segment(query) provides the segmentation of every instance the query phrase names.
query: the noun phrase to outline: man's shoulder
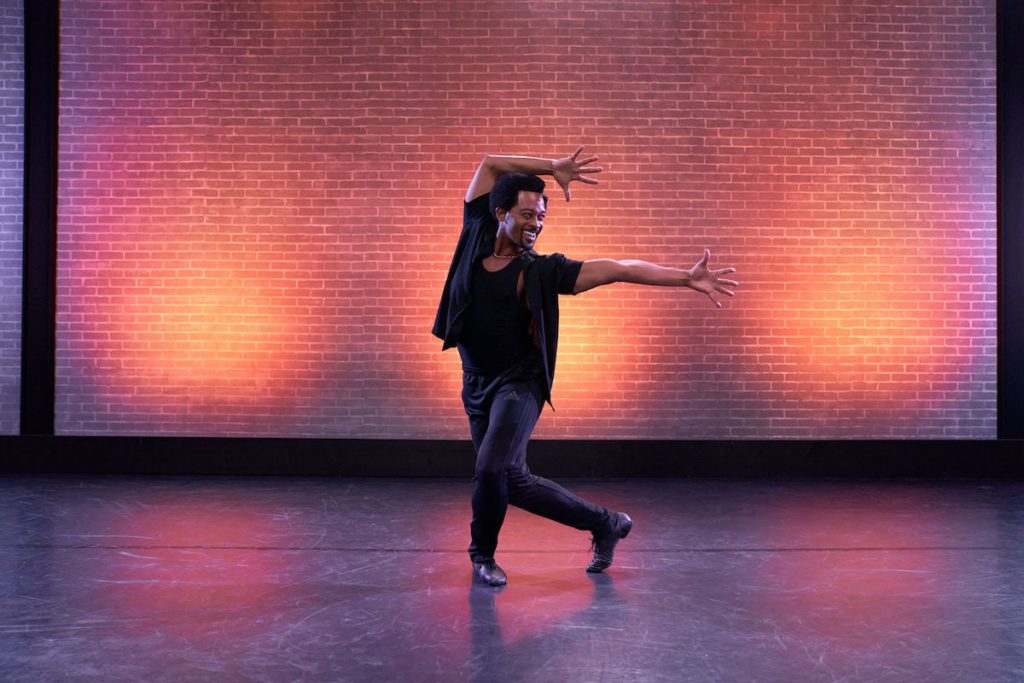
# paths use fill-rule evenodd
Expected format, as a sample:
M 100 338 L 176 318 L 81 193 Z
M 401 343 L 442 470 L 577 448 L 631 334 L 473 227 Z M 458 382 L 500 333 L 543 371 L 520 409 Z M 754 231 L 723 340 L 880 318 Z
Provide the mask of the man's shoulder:
M 575 262 L 561 253 L 539 254 L 532 250 L 523 255 L 532 271 L 540 276 L 544 276 L 557 273 L 565 269 L 567 265 Z
M 468 202 L 464 201 L 464 212 L 468 215 L 474 214 L 483 215 L 488 215 L 489 213 L 490 193 L 486 193 L 475 198 Z
M 491 215 L 489 206 L 490 198 L 490 193 L 486 193 L 468 202 L 464 202 L 464 225 L 474 224 L 487 225 L 492 224 L 496 226 L 498 221 Z
M 536 263 L 545 265 L 546 266 L 551 266 L 565 263 L 569 259 L 562 253 L 557 252 L 548 254 L 540 254 L 532 250 L 526 252 L 526 256 Z
M 583 265 L 582 261 L 569 258 L 560 252 L 544 255 L 538 255 L 530 264 L 530 270 L 534 275 L 530 278 L 534 282 L 540 282 L 545 287 L 560 294 L 574 294 L 574 286 Z

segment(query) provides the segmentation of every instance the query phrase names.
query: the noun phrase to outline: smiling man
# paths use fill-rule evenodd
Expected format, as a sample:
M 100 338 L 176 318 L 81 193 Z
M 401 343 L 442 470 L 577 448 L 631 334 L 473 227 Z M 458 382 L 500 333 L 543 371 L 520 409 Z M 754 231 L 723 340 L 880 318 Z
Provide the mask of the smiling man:
M 614 548 L 632 529 L 632 521 L 626 513 L 612 511 L 576 496 L 556 483 L 532 474 L 526 464 L 526 446 L 546 400 L 550 406 L 558 339 L 558 295 L 572 295 L 615 282 L 688 287 L 706 295 L 717 306 L 721 306 L 714 294 L 734 294 L 725 287 L 739 284 L 720 276 L 736 271 L 732 267 L 711 272 L 707 267 L 709 251 L 688 271 L 635 260 L 595 259 L 581 262 L 557 253 L 543 256 L 534 250 L 544 228 L 548 205 L 540 175 L 552 175 L 569 202 L 571 182 L 598 183 L 592 176 L 603 169 L 590 166 L 598 157 L 579 159 L 581 147 L 571 156 L 553 160 L 519 156 L 487 156 L 479 166 L 466 194 L 463 229 L 450 267 L 432 333 L 444 341 L 442 351 L 457 345 L 464 369 L 462 398 L 477 456 L 473 482 L 470 556 L 476 578 L 494 587 L 506 584 L 507 576 L 494 559 L 499 533 L 509 504 L 592 534 L 593 559 L 585 570 L 599 573 L 612 564 Z

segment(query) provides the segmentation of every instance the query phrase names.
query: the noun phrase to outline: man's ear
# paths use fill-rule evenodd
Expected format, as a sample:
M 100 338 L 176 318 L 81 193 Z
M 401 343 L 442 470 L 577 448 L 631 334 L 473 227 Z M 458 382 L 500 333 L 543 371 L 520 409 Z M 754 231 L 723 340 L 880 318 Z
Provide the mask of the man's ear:
M 508 212 L 501 207 L 496 207 L 495 212 L 496 218 L 499 223 L 503 222 L 504 218 L 507 216 Z

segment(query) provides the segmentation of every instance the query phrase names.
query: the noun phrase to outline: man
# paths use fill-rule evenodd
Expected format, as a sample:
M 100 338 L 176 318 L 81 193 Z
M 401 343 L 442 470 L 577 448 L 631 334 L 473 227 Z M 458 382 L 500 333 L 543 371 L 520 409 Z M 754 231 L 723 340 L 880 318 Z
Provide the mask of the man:
M 578 160 L 582 147 L 569 157 L 554 160 L 519 156 L 487 156 L 478 168 L 466 194 L 463 229 L 449 271 L 432 332 L 444 341 L 442 351 L 457 345 L 464 369 L 462 397 L 477 458 L 473 482 L 470 554 L 475 577 L 492 586 L 505 585 L 508 577 L 493 559 L 508 503 L 580 530 L 591 531 L 594 557 L 585 570 L 599 573 L 611 565 L 616 544 L 629 533 L 633 522 L 627 514 L 600 507 L 529 471 L 525 461 L 527 442 L 546 400 L 554 411 L 551 398 L 558 339 L 558 295 L 575 294 L 616 282 L 689 287 L 708 296 L 720 308 L 715 292 L 733 296 L 726 287 L 739 284 L 720 277 L 736 269 L 707 270 L 709 251 L 688 271 L 635 260 L 594 259 L 582 263 L 559 254 L 539 255 L 534 249 L 545 224 L 548 202 L 540 175 L 552 175 L 570 201 L 570 182 L 599 183 L 592 176 L 603 169 L 589 166 L 597 157 Z

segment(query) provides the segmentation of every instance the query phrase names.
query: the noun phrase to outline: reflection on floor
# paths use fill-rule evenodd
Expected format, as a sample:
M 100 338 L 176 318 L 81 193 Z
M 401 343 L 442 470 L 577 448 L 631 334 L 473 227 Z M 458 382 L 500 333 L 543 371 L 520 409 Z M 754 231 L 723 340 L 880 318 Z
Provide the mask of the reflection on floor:
M 599 504 L 628 512 L 636 523 L 607 574 L 589 575 L 582 570 L 590 558 L 588 535 L 512 508 L 507 516 L 497 557 L 510 579 L 501 590 L 472 584 L 468 557 L 469 481 L 196 477 L 4 477 L 0 482 L 0 677 L 4 681 L 98 680 L 107 681 L 315 681 L 973 681 L 1024 680 L 1024 484 L 1017 482 L 918 482 L 655 480 L 561 482 Z

